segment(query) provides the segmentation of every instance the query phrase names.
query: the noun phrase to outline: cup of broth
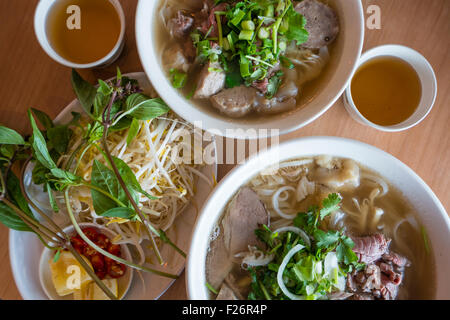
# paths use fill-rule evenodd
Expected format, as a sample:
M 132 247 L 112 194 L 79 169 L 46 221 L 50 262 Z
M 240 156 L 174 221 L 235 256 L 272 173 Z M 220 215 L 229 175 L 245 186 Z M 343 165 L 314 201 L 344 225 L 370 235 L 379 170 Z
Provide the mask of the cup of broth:
M 364 53 L 359 61 L 359 65 L 344 94 L 344 104 L 346 109 L 353 118 L 362 124 L 370 126 L 379 130 L 391 132 L 406 130 L 420 123 L 430 112 L 435 102 L 437 91 L 437 84 L 434 72 L 428 61 L 418 52 L 410 48 L 399 45 L 384 45 L 372 49 Z
M 42 48 L 54 60 L 68 67 L 81 69 L 106 66 L 114 62 L 119 56 L 124 46 L 125 20 L 124 12 L 118 0 L 40 0 L 36 9 L 34 20 L 35 33 Z

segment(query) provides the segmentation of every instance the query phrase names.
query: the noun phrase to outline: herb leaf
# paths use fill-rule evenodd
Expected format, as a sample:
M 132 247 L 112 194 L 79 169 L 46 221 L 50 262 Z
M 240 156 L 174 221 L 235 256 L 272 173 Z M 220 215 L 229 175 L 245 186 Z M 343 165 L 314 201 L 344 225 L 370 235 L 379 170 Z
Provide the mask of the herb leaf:
M 97 89 L 93 85 L 86 81 L 73 69 L 71 79 L 73 89 L 80 103 L 87 114 L 91 115 L 91 109 L 95 98 L 97 93 Z
M 101 216 L 115 218 L 119 218 L 131 220 L 135 218 L 136 217 L 136 213 L 133 209 L 126 207 L 116 207 L 118 208 L 113 208 L 106 211 L 101 214 Z
M 0 126 L 0 144 L 15 145 L 22 145 L 26 144 L 22 136 L 14 130 L 8 128 L 3 126 Z
M 31 142 L 33 149 L 34 154 L 37 160 L 48 169 L 52 169 L 57 167 L 50 154 L 48 150 L 46 142 L 44 137 L 37 126 L 33 116 L 30 109 L 28 110 L 28 114 L 33 131 L 33 134 L 31 138 Z

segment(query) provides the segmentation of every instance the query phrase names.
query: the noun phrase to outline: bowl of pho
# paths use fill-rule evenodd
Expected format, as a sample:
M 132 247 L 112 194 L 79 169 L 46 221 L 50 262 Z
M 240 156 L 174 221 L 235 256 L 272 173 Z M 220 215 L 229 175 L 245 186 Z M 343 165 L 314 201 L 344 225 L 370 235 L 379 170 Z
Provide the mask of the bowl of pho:
M 160 0 L 156 1 L 140 1 L 137 9 L 136 34 L 138 49 L 144 69 L 160 95 L 181 117 L 190 122 L 201 120 L 204 129 L 229 137 L 246 138 L 245 129 L 274 129 L 263 135 L 291 132 L 313 121 L 326 111 L 340 96 L 353 73 L 362 48 L 364 29 L 363 9 L 360 1 L 282 0 L 260 1 L 226 1 Z
M 189 298 L 194 299 L 248 300 L 316 300 L 320 299 L 343 300 L 444 299 L 450 298 L 450 286 L 445 276 L 450 264 L 449 246 L 450 220 L 443 206 L 425 182 L 403 163 L 381 150 L 354 140 L 326 137 L 311 137 L 291 141 L 254 156 L 243 165 L 234 169 L 221 181 L 204 206 L 193 233 L 186 277 Z

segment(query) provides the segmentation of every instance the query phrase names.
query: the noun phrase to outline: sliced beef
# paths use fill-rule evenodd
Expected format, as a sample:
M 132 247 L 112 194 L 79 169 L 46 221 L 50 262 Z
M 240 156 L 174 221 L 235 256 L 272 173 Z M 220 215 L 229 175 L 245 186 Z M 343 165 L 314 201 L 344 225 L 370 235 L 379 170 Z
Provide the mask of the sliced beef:
M 230 204 L 228 211 L 223 220 L 225 246 L 228 248 L 230 255 L 234 257 L 238 253 L 248 251 L 248 246 L 252 246 L 261 245 L 254 232 L 260 225 L 264 224 L 268 225 L 269 216 L 263 204 L 260 200 L 255 192 L 250 187 L 243 187 L 234 198 Z
M 183 38 L 187 36 L 192 28 L 194 24 L 194 18 L 191 17 L 185 14 L 180 10 L 179 12 L 178 10 L 176 17 L 173 18 L 168 21 L 167 25 L 169 29 L 171 34 L 176 38 Z
M 215 288 L 219 288 L 225 279 L 232 269 L 233 265 L 229 254 L 224 242 L 224 236 L 222 231 L 219 236 L 214 240 L 210 242 L 209 252 L 207 256 L 206 263 L 206 277 L 209 284 Z
M 223 283 L 219 292 L 216 298 L 216 300 L 239 300 L 229 286 L 225 283 Z
M 339 24 L 337 16 L 333 9 L 326 5 L 316 0 L 303 0 L 294 7 L 296 11 L 305 17 L 307 22 L 305 27 L 309 34 L 308 41 L 301 45 L 307 48 L 316 49 L 329 45 L 335 40 L 339 32 Z
M 238 118 L 244 116 L 252 111 L 253 106 L 257 98 L 257 90 L 253 88 L 244 86 L 240 86 L 236 87 L 223 90 L 219 93 L 211 97 L 211 102 L 213 106 L 221 112 L 229 116 L 234 118 Z
M 376 235 L 359 238 L 354 238 L 355 244 L 353 251 L 358 252 L 363 258 L 368 260 L 364 270 L 359 271 L 355 270 L 351 273 L 347 275 L 346 291 L 354 294 L 351 299 L 369 298 L 373 299 L 392 300 L 397 298 L 398 291 L 403 279 L 404 267 L 409 265 L 408 260 L 395 252 L 388 252 L 389 242 L 383 235 Z
M 217 11 L 225 11 L 228 5 L 229 4 L 223 3 L 222 3 L 218 5 L 209 10 L 209 14 L 207 14 L 207 18 L 205 20 L 204 16 L 210 6 L 206 5 L 205 5 L 200 14 L 202 17 L 202 19 L 198 25 L 199 30 L 204 34 L 202 35 L 206 35 L 210 29 L 209 36 L 212 37 L 217 37 L 218 35 L 218 31 L 216 18 L 215 13 Z M 223 19 L 223 17 L 220 18 Z
M 364 237 L 354 237 L 353 240 L 355 244 L 353 250 L 359 258 L 359 262 L 366 263 L 370 263 L 375 261 L 381 258 L 387 251 L 390 241 L 385 238 L 383 234 L 375 234 L 375 235 Z
M 384 254 L 382 257 L 384 261 L 389 262 L 398 267 L 402 268 L 406 266 L 406 267 L 410 265 L 410 263 L 407 258 L 404 257 L 396 253 L 391 251 L 391 252 Z
M 219 62 L 208 62 L 203 68 L 199 76 L 199 78 L 194 96 L 194 98 L 201 99 L 208 98 L 216 94 L 222 90 L 225 86 L 225 78 L 226 76 Z

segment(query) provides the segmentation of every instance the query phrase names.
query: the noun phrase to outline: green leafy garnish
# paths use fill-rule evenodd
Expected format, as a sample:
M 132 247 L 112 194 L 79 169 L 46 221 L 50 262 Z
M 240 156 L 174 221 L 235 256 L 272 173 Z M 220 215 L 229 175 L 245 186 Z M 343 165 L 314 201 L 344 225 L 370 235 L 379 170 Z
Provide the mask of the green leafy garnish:
M 283 277 L 286 288 L 294 294 L 303 296 L 305 299 L 312 300 L 323 298 L 333 291 L 344 290 L 346 274 L 354 268 L 360 268 L 364 265 L 358 263 L 357 255 L 352 251 L 354 244 L 352 240 L 341 232 L 334 230 L 325 231 L 321 227 L 321 223 L 324 218 L 339 208 L 341 198 L 336 194 L 331 194 L 323 200 L 321 206 L 313 206 L 305 213 L 299 213 L 294 220 L 294 225 L 305 231 L 311 241 L 311 247 L 305 246 L 294 255 L 284 270 Z M 254 232 L 262 242 L 266 244 L 266 255 L 274 255 L 272 262 L 265 266 L 252 267 L 248 269 L 252 279 L 251 289 L 248 299 L 274 299 L 281 300 L 288 299 L 279 286 L 277 276 L 281 263 L 288 252 L 298 244 L 303 243 L 303 239 L 295 233 L 290 231 L 278 233 L 274 233 L 266 226 L 262 226 Z

